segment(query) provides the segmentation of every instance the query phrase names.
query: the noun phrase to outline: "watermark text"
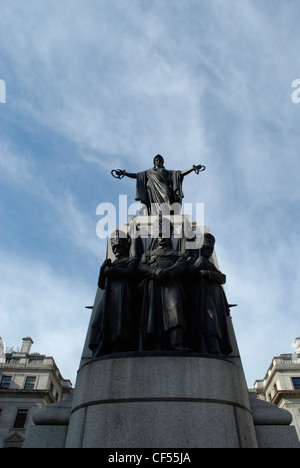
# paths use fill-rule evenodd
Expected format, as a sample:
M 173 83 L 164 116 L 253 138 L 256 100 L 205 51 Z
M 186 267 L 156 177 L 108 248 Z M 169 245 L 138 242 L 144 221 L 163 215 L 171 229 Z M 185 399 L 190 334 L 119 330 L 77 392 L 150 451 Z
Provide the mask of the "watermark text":
M 121 235 L 127 236 L 128 235 L 133 239 L 137 238 L 158 237 L 158 230 L 160 215 L 170 220 L 169 227 L 166 231 L 167 222 L 164 226 L 164 237 L 184 238 L 192 240 L 195 236 L 195 231 L 193 230 L 189 221 L 193 219 L 196 226 L 204 226 L 204 203 L 183 203 L 183 205 L 176 203 L 171 205 L 165 204 L 151 204 L 150 210 L 150 214 L 145 206 L 138 202 L 128 205 L 127 195 L 119 195 L 119 202 L 118 207 L 109 202 L 101 203 L 97 206 L 96 215 L 101 217 L 96 226 L 96 234 L 101 239 L 108 239 L 117 226 L 122 227 Z M 183 218 L 179 215 L 183 214 Z
M 0 103 L 5 104 L 6 102 L 6 85 L 4 80 L 2 79 L 0 79 Z
M 300 79 L 294 79 L 292 83 L 292 88 L 296 88 L 292 93 L 291 98 L 292 102 L 296 104 L 298 104 L 300 101 Z

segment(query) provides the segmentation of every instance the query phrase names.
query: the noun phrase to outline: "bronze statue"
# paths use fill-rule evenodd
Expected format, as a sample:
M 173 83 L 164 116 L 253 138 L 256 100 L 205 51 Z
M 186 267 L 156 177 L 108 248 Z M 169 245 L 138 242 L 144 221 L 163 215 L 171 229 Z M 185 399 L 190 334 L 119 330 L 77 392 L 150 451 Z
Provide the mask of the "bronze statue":
M 208 233 L 204 233 L 204 241 L 199 253 L 199 257 L 188 262 L 186 280 L 188 284 L 188 295 L 189 299 L 187 309 L 188 313 L 189 331 L 189 345 L 194 350 L 206 354 L 220 354 L 229 355 L 232 350 L 230 342 L 227 324 L 227 316 L 229 316 L 229 306 L 222 286 L 226 281 L 226 276 L 217 269 L 213 263 L 209 260 L 213 253 L 215 241 L 215 237 Z
M 138 269 L 145 279 L 140 286 L 142 293 L 140 343 L 140 350 L 176 350 L 180 351 L 185 350 L 185 336 L 186 324 L 184 314 L 184 291 L 180 279 L 185 270 L 186 262 L 186 257 L 181 253 L 175 251 L 172 247 L 170 238 L 160 237 L 157 240 L 157 246 L 152 250 L 147 252 L 143 255 L 140 263 Z
M 116 258 L 113 262 L 109 259 L 105 260 L 101 267 L 98 282 L 99 289 L 105 290 L 92 325 L 89 347 L 93 352 L 93 358 L 106 354 L 120 352 L 137 350 L 138 346 L 138 325 L 136 292 L 137 288 L 137 273 L 138 259 L 134 257 L 129 257 L 130 239 L 123 233 L 117 230 L 111 240 L 112 250 Z
M 179 214 L 183 197 L 182 184 L 184 177 L 194 171 L 198 174 L 205 170 L 205 166 L 200 165 L 194 166 L 187 170 L 182 171 L 166 170 L 164 166 L 164 158 L 160 155 L 156 155 L 153 161 L 154 167 L 143 172 L 137 173 L 128 173 L 124 170 L 119 169 L 111 171 L 113 176 L 120 179 L 125 176 L 137 180 L 136 185 L 136 200 L 141 201 L 147 208 L 148 214 L 158 214 L 162 209 L 162 207 L 171 208 L 175 213 L 173 214 Z M 166 212 L 163 214 L 171 214 Z

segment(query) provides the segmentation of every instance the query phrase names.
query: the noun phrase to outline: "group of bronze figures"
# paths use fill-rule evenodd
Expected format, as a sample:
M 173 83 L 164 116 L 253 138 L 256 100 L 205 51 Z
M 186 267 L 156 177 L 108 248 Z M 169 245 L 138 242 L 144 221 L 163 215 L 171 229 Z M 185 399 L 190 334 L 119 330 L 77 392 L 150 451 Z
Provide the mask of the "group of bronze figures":
M 89 346 L 95 358 L 106 354 L 135 351 L 192 351 L 207 354 L 230 355 L 231 347 L 227 324 L 229 308 L 223 288 L 226 278 L 210 260 L 214 249 L 215 239 L 211 234 L 204 234 L 202 246 L 192 251 L 182 248 L 175 250 L 172 243 L 172 236 L 163 229 L 163 206 L 171 209 L 174 215 L 179 213 L 183 196 L 182 185 L 184 177 L 193 172 L 198 174 L 206 168 L 200 164 L 184 171 L 165 170 L 163 157 L 157 154 L 153 161 L 153 168 L 137 173 L 129 173 L 124 170 L 113 170 L 112 175 L 120 180 L 125 176 L 136 180 L 136 200 L 140 200 L 144 208 L 141 214 L 158 215 L 160 220 L 158 234 L 153 236 L 149 249 L 141 254 L 139 249 L 130 249 L 131 239 L 117 230 L 111 240 L 112 250 L 116 260 L 106 259 L 101 267 L 98 284 L 104 292 L 92 324 Z
M 210 233 L 204 234 L 202 247 L 197 251 L 178 252 L 172 248 L 172 238 L 160 236 L 154 240 L 152 247 L 139 258 L 129 256 L 130 246 L 130 238 L 117 231 L 111 242 L 115 260 L 106 259 L 100 269 L 98 285 L 104 292 L 92 324 L 89 346 L 95 358 L 107 354 L 135 351 L 192 351 L 205 354 L 231 354 L 231 348 L 227 324 L 227 318 L 229 314 L 229 306 L 222 286 L 227 279 L 209 259 L 213 254 L 215 239 Z

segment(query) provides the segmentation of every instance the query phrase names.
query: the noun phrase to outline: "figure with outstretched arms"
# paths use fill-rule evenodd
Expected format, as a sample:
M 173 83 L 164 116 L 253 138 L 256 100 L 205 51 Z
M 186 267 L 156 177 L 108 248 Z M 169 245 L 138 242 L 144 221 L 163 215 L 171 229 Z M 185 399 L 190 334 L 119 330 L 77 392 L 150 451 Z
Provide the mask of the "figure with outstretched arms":
M 121 179 L 125 176 L 136 180 L 136 195 L 135 199 L 142 202 L 147 208 L 149 214 L 157 214 L 162 210 L 161 206 L 171 207 L 175 214 L 179 214 L 183 197 L 182 184 L 184 177 L 194 171 L 197 174 L 205 170 L 205 166 L 201 165 L 195 165 L 191 168 L 183 171 L 177 170 L 166 170 L 164 166 L 164 158 L 160 155 L 156 155 L 153 161 L 154 167 L 145 171 L 137 173 L 130 173 L 120 169 L 111 171 L 113 177 Z

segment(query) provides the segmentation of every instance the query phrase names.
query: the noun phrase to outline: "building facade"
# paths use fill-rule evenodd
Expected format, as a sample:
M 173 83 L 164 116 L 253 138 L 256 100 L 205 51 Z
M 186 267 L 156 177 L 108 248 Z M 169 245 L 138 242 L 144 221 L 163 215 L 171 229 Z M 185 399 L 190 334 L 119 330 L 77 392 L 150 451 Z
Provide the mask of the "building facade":
M 0 361 L 0 448 L 21 448 L 24 444 L 29 428 L 33 425 L 32 416 L 34 409 L 38 407 L 43 408 L 62 399 L 73 391 L 71 381 L 63 378 L 53 358 L 48 356 L 37 353 L 31 353 L 31 347 L 34 341 L 29 337 L 25 337 L 23 341 L 21 349 L 18 351 L 11 350 L 3 354 Z
M 277 357 L 274 357 L 265 375 L 264 379 L 255 381 L 254 385 L 254 389 L 258 398 L 276 405 L 280 408 L 286 409 L 292 414 L 293 418 L 292 425 L 294 425 L 299 439 L 300 441 L 300 339 L 299 337 L 294 340 L 294 344 L 296 345 L 296 350 L 294 353 L 286 354 L 282 354 Z

